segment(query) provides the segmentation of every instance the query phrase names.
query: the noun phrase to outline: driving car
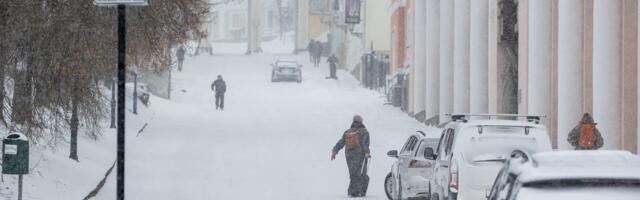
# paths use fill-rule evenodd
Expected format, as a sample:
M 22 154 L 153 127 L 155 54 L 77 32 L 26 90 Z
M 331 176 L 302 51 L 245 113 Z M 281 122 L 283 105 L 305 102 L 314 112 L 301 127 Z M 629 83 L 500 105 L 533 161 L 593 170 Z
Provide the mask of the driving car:
M 302 65 L 296 61 L 280 60 L 279 60 L 272 64 L 271 63 L 272 68 L 271 79 L 272 82 L 283 81 L 295 81 L 299 83 L 303 82 L 302 81 Z
M 452 120 L 444 126 L 443 133 L 435 150 L 425 152 L 434 152 L 434 155 L 424 155 L 435 162 L 433 173 L 434 178 L 431 187 L 431 198 L 435 200 L 473 200 L 484 199 L 503 164 L 504 160 L 516 149 L 531 153 L 552 150 L 551 142 L 545 126 L 539 124 L 540 116 L 527 116 L 496 114 L 450 114 Z M 527 121 L 519 120 L 524 117 Z M 471 119 L 472 117 L 481 119 Z
M 433 161 L 427 159 L 425 156 L 427 149 L 432 149 L 438 144 L 438 138 L 429 137 L 422 131 L 417 131 L 408 138 L 400 152 L 396 150 L 392 150 L 387 153 L 388 156 L 395 159 L 390 171 L 385 178 L 385 192 L 389 200 L 396 199 L 428 199 L 430 193 L 429 188 L 432 172 Z
M 570 151 L 542 152 L 531 155 L 516 149 L 511 155 L 496 178 L 492 188 L 487 197 L 488 200 L 522 200 L 545 199 L 571 199 L 590 200 L 613 199 L 637 199 L 640 195 L 640 157 L 625 151 Z

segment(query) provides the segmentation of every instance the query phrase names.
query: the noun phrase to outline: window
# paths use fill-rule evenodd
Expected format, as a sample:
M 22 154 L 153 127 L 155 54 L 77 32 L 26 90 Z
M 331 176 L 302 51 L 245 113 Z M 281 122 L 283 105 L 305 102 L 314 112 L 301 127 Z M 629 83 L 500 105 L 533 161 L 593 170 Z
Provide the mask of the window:
M 455 136 L 454 131 L 453 129 L 448 129 L 448 134 L 446 146 L 445 153 L 446 155 L 450 155 L 452 152 L 452 147 L 454 140 Z
M 414 149 L 417 142 L 417 138 L 415 136 L 411 136 L 403 148 L 400 154 L 403 155 L 410 154 L 413 150 Z

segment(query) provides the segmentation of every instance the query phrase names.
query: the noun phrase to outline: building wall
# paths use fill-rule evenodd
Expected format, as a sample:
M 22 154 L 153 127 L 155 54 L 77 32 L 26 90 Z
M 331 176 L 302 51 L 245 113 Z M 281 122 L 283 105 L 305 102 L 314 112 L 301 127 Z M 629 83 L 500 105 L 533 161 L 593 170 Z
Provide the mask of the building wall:
M 390 73 L 394 73 L 398 69 L 403 67 L 404 61 L 406 58 L 406 34 L 405 30 L 406 26 L 406 19 L 405 15 L 406 15 L 405 7 L 403 6 L 393 11 L 392 18 L 392 25 L 391 23 L 392 28 L 391 48 L 392 53 L 390 58 L 391 60 Z
M 364 36 L 364 44 L 365 48 L 370 49 L 377 51 L 383 51 L 387 52 L 390 50 L 391 24 L 391 14 L 387 10 L 392 1 L 388 0 L 374 0 L 372 1 L 364 1 L 364 14 L 365 12 L 364 21 L 365 25 Z
M 308 0 L 295 0 L 296 11 L 296 15 L 295 19 L 296 23 L 295 42 L 295 51 L 298 52 L 306 49 L 310 39 L 309 36 L 309 4 Z
M 620 149 L 638 152 L 639 112 L 638 104 L 640 99 L 638 60 L 639 18 L 638 0 L 518 0 L 518 95 L 518 113 L 528 115 L 546 115 L 542 122 L 546 125 L 555 148 L 562 149 L 573 149 L 567 141 L 568 132 L 575 127 L 585 112 L 592 113 L 605 140 L 604 149 Z M 449 120 L 444 114 L 454 112 L 499 112 L 501 104 L 501 70 L 505 65 L 505 51 L 500 50 L 500 0 L 427 0 L 424 7 L 414 5 L 412 16 L 420 19 L 414 19 L 411 28 L 425 37 L 422 42 L 420 36 L 406 33 L 399 27 L 405 27 L 400 11 L 392 15 L 392 57 L 394 67 L 402 66 L 404 58 L 411 58 L 413 66 L 423 62 L 417 58 L 424 56 L 424 88 L 417 75 L 413 77 L 412 93 L 414 102 L 413 110 L 418 112 L 418 102 L 424 103 L 427 119 L 439 115 L 439 120 L 427 120 L 431 125 L 435 121 L 444 122 Z M 402 36 L 412 37 L 408 54 L 402 52 Z M 425 44 L 425 51 L 420 51 L 416 43 Z M 423 31 L 418 28 L 420 23 L 427 24 Z M 415 95 L 424 96 L 424 100 L 418 99 Z M 417 68 L 410 71 L 415 75 Z M 424 15 L 416 14 L 424 10 Z
M 310 15 L 308 18 L 309 29 L 308 30 L 308 36 L 310 39 L 314 39 L 319 37 L 319 36 L 327 31 L 327 25 L 322 21 L 326 21 L 331 19 L 330 18 L 325 16 L 324 17 L 319 15 Z

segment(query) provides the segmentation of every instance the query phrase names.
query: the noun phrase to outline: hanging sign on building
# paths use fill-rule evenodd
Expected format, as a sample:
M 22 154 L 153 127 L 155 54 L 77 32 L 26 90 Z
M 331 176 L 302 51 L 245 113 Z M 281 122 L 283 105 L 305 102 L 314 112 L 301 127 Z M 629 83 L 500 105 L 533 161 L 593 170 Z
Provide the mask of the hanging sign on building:
M 98 6 L 114 6 L 118 5 L 135 6 L 144 6 L 148 5 L 148 0 L 94 0 L 94 4 Z
M 361 0 L 346 0 L 345 15 L 345 23 L 350 24 L 359 24 L 360 22 L 361 4 Z

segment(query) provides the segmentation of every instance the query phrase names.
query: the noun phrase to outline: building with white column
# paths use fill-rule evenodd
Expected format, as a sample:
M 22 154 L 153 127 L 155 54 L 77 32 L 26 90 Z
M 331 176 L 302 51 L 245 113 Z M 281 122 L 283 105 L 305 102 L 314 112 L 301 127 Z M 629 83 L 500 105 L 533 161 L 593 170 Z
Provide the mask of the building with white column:
M 576 126 L 584 113 L 592 113 L 605 142 L 603 149 L 621 149 L 639 152 L 639 109 L 638 64 L 639 50 L 638 46 L 639 18 L 638 0 L 428 0 L 418 2 L 412 0 L 412 23 L 408 23 L 406 30 L 413 30 L 417 34 L 409 33 L 407 58 L 411 59 L 411 89 L 408 97 L 412 102 L 412 115 L 423 110 L 426 123 L 434 125 L 449 120 L 443 114 L 457 112 L 488 113 L 505 113 L 546 116 L 542 122 L 547 126 L 555 147 L 561 149 L 572 149 L 566 140 L 568 132 Z M 391 58 L 398 61 L 403 58 Z

